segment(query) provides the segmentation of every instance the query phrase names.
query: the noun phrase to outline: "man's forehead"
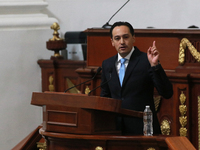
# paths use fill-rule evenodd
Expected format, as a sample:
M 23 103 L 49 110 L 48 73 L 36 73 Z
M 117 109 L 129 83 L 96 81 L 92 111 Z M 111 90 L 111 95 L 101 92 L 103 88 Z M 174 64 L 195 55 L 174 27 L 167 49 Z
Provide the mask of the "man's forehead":
M 130 30 L 129 29 L 127 26 L 118 26 L 114 28 L 113 31 L 113 35 L 119 35 L 130 34 Z

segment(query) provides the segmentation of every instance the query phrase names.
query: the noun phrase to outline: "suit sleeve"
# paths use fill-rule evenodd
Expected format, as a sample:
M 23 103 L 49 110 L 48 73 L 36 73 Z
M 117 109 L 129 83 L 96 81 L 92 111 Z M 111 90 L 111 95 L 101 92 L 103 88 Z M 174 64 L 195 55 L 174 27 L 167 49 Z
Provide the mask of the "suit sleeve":
M 153 78 L 154 85 L 156 88 L 159 94 L 165 98 L 166 99 L 168 99 L 172 97 L 173 93 L 173 87 L 166 74 L 164 70 L 160 64 L 154 67 L 151 67 L 150 71 L 152 75 L 152 80 Z
M 101 85 L 101 93 L 100 96 L 103 97 L 111 97 L 110 89 L 109 88 L 108 84 L 106 84 L 102 85 L 104 83 L 109 79 L 105 76 L 108 75 L 108 71 L 105 70 L 107 70 L 106 67 L 105 61 L 103 61 L 102 66 L 101 82 L 101 83 L 102 87 Z

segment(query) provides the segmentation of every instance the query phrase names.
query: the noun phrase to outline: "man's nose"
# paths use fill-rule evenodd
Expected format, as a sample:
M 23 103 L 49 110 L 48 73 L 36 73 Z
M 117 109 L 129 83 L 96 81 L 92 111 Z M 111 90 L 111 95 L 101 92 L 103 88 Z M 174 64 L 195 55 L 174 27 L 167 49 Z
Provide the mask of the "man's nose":
M 122 44 L 124 43 L 124 39 L 122 37 L 120 40 L 121 45 Z

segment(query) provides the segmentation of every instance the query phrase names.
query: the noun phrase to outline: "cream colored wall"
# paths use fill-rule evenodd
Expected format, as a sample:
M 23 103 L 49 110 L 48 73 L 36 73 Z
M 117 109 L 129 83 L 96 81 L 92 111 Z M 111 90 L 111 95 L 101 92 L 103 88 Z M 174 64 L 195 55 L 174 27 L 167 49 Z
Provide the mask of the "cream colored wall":
M 0 0 L 0 71 L 1 69 L 0 78 L 0 121 L 0 149 L 11 149 L 33 130 L 42 123 L 42 117 L 41 108 L 30 105 L 32 91 L 41 92 L 41 73 L 40 68 L 37 63 L 37 59 L 49 59 L 53 53 L 47 50 L 45 43 L 52 35 L 52 31 L 49 27 L 54 21 L 58 21 L 61 28 L 60 32 L 62 37 L 66 31 L 79 31 L 94 27 L 100 27 L 107 22 L 112 15 L 127 1 L 125 0 L 43 0 Z M 170 0 L 166 1 L 162 0 L 130 0 L 128 4 L 111 20 L 111 24 L 119 20 L 130 22 L 136 28 L 144 28 L 151 26 L 158 28 L 169 28 L 184 29 L 191 25 L 200 26 L 200 20 L 198 19 L 200 1 L 196 0 Z

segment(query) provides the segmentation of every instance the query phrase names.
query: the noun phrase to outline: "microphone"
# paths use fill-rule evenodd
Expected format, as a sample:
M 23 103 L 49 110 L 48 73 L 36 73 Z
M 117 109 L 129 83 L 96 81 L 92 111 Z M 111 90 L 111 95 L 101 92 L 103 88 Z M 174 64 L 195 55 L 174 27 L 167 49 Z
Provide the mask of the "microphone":
M 112 72 L 112 68 L 110 68 L 109 72 L 110 76 L 109 80 L 108 80 L 100 85 L 101 86 L 98 86 L 90 91 L 88 94 L 88 96 L 94 91 L 98 88 L 101 87 L 106 84 L 111 80 L 112 74 L 111 76 Z
M 116 11 L 114 15 L 109 19 L 107 23 L 102 26 L 102 28 L 108 29 L 112 27 L 111 26 L 109 23 L 112 18 L 126 5 L 130 0 L 129 0 L 125 3 L 124 4 L 124 5 L 120 7 L 120 9 Z
M 98 74 L 101 72 L 102 68 L 100 67 L 99 67 L 96 72 L 94 76 L 90 79 L 79 84 L 71 87 L 65 90 L 64 93 L 65 93 L 71 89 L 83 84 L 90 81 L 94 79 L 97 75 Z

